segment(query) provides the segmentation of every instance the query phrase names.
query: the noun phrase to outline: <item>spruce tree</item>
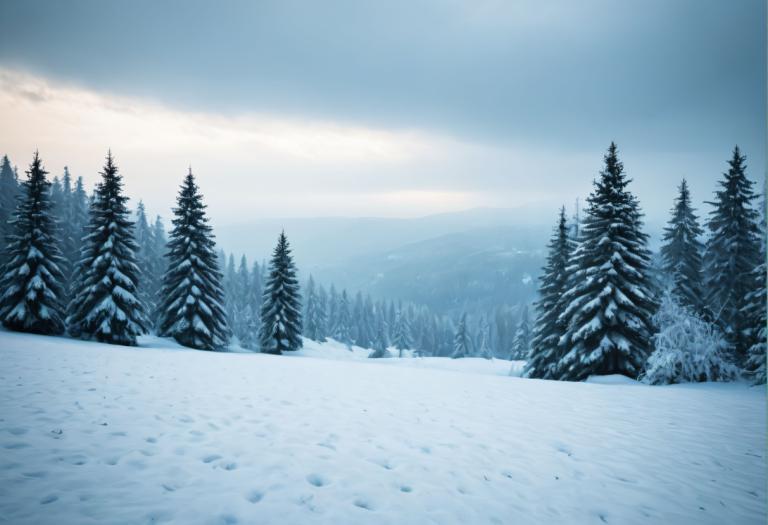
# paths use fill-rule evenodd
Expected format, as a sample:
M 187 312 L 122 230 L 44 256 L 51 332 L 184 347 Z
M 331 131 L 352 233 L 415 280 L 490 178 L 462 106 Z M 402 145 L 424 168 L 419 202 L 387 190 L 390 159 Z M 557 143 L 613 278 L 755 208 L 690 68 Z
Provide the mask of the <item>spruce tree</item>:
M 259 337 L 261 353 L 280 354 L 284 351 L 293 351 L 302 347 L 301 334 L 302 330 L 301 307 L 301 300 L 298 281 L 296 277 L 296 269 L 285 233 L 281 232 L 269 266 L 269 276 L 264 286 L 263 301 L 261 313 L 261 327 Z
M 64 262 L 56 240 L 56 225 L 51 213 L 49 183 L 39 155 L 36 151 L 26 179 L 22 186 L 22 192 L 11 223 L 12 229 L 7 239 L 6 262 L 0 282 L 0 319 L 5 327 L 12 330 L 42 334 L 61 334 L 64 330 L 62 306 L 62 288 L 63 276 L 59 266 Z
M 754 288 L 747 293 L 746 304 L 743 312 L 749 324 L 750 341 L 751 345 L 748 351 L 746 369 L 756 384 L 766 384 L 766 352 L 768 331 L 767 304 L 767 271 L 766 259 L 768 255 L 766 247 L 766 240 L 767 226 L 766 221 L 767 207 L 765 188 L 764 189 L 761 209 L 760 232 L 760 256 L 761 262 L 752 273 L 753 284 Z
M 163 278 L 160 307 L 159 335 L 173 338 L 181 345 L 204 350 L 219 350 L 227 345 L 230 333 L 223 304 L 222 276 L 219 270 L 214 239 L 202 195 L 190 169 L 181 186 L 177 197 L 167 249 L 167 270 Z
M 346 290 L 343 290 L 341 294 L 337 296 L 337 304 L 335 309 L 336 315 L 336 323 L 333 332 L 333 338 L 342 343 L 350 346 L 352 342 L 351 331 L 351 316 L 348 296 Z
M 412 348 L 413 344 L 410 324 L 407 316 L 405 312 L 402 308 L 395 313 L 395 322 L 393 339 L 393 343 L 396 349 L 398 349 L 398 357 L 403 357 L 403 352 L 408 349 Z
M 556 376 L 557 367 L 562 355 L 562 347 L 559 343 L 560 337 L 564 334 L 566 327 L 562 314 L 566 306 L 561 299 L 567 288 L 568 278 L 567 268 L 573 247 L 569 234 L 570 229 L 566 219 L 565 207 L 562 206 L 556 228 L 549 243 L 547 261 L 539 280 L 539 300 L 535 303 L 536 315 L 531 344 L 531 355 L 527 362 L 523 373 L 524 377 L 551 379 Z
M 528 308 L 525 304 L 522 309 L 519 323 L 515 334 L 515 338 L 511 355 L 511 360 L 525 360 L 529 358 L 531 343 L 531 331 L 529 323 Z
M 369 358 L 387 358 L 391 356 L 388 350 L 389 343 L 386 334 L 386 328 L 383 319 L 382 319 L 377 328 L 377 332 L 373 344 L 373 351 L 369 354 Z
M 605 165 L 587 202 L 587 207 L 580 231 L 580 242 L 572 257 L 573 263 L 569 268 L 569 288 L 562 298 L 568 303 L 563 315 L 567 320 L 567 329 L 561 341 L 567 351 L 560 363 L 559 379 L 582 380 L 593 374 L 621 374 L 636 378 L 640 373 L 651 350 L 651 319 L 656 307 L 648 273 L 650 254 L 647 248 L 647 235 L 642 232 L 642 216 L 636 197 L 627 190 L 628 179 L 618 158 L 616 145 L 612 142 L 605 157 Z
M 479 339 L 477 356 L 486 359 L 492 359 L 492 352 L 490 346 L 491 333 L 489 324 L 484 317 L 482 317 L 479 324 Z
M 151 267 L 154 257 L 152 251 L 154 247 L 152 240 L 152 232 L 146 214 L 145 206 L 142 201 L 139 201 L 136 212 L 136 220 L 134 228 L 136 244 L 137 245 L 136 256 L 137 262 L 142 271 L 142 278 L 138 284 L 139 295 L 146 307 L 148 314 L 156 310 L 155 299 L 156 285 L 152 282 L 163 276 L 153 275 Z
M 671 278 L 672 291 L 681 305 L 689 307 L 694 313 L 700 314 L 704 312 L 702 281 L 702 260 L 703 244 L 698 240 L 703 232 L 691 205 L 690 192 L 684 178 L 679 187 L 679 193 L 675 201 L 672 211 L 672 217 L 664 231 L 663 244 L 661 251 L 664 272 Z
M 753 271 L 761 263 L 759 251 L 760 243 L 757 212 L 751 204 L 756 197 L 752 188 L 753 182 L 746 177 L 745 158 L 736 146 L 729 164 L 729 169 L 715 194 L 715 201 L 707 203 L 713 206 L 707 226 L 711 233 L 706 246 L 705 272 L 706 303 L 711 317 L 722 329 L 730 345 L 733 357 L 738 364 L 743 365 L 750 345 L 750 327 L 748 319 L 741 313 L 747 305 L 747 295 L 755 287 Z
M 453 353 L 451 357 L 454 359 L 468 357 L 470 353 L 470 343 L 467 331 L 466 320 L 466 313 L 463 313 L 461 316 L 455 332 L 453 346 Z
M 19 192 L 19 185 L 14 170 L 11 165 L 8 156 L 4 155 L 0 167 L 0 267 L 3 267 L 6 260 L 6 247 L 7 239 L 12 232 L 13 228 L 10 222 L 16 209 Z
M 325 342 L 325 337 L 323 333 L 324 320 L 323 317 L 324 313 L 322 308 L 313 277 L 310 274 L 306 289 L 306 304 L 305 327 L 305 336 L 314 341 L 321 342 Z
M 81 252 L 73 298 L 69 306 L 70 315 L 68 319 L 69 331 L 72 336 L 114 344 L 135 345 L 137 336 L 146 333 L 145 307 L 138 296 L 137 286 L 140 276 L 135 254 L 137 248 L 134 237 L 134 228 L 122 189 L 122 178 L 109 152 L 89 213 L 89 221 Z

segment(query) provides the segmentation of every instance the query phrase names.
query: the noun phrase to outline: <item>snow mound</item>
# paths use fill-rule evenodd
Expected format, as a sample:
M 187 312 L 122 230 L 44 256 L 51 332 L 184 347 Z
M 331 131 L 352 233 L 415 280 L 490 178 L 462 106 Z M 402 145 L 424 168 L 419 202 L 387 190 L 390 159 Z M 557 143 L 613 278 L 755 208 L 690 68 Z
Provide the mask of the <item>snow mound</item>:
M 643 384 L 631 378 L 621 374 L 610 374 L 608 375 L 591 375 L 586 380 L 587 383 L 610 385 L 640 385 Z
M 210 524 L 543 524 L 763 524 L 766 517 L 766 392 L 740 384 L 653 387 L 612 384 L 601 386 L 507 377 L 510 364 L 502 361 L 504 376 L 477 372 L 486 360 L 381 359 L 318 359 L 308 355 L 317 350 L 310 345 L 297 357 L 187 350 L 167 340 L 141 338 L 142 348 L 0 332 L 0 521 L 17 524 L 59 523 L 80 525 L 145 523 Z M 443 363 L 441 370 L 419 363 Z

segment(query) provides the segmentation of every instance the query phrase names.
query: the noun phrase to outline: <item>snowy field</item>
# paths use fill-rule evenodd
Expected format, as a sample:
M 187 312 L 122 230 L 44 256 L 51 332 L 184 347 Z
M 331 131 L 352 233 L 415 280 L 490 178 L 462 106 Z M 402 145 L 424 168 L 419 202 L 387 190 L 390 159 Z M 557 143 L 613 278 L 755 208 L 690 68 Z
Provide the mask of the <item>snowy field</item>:
M 766 401 L 764 389 L 735 384 L 652 387 L 602 378 L 595 383 L 559 383 L 509 377 L 510 363 L 501 361 L 430 359 L 366 360 L 364 350 L 350 352 L 336 344 L 308 347 L 299 357 L 184 350 L 165 340 L 145 338 L 140 349 L 0 332 L 0 522 L 65 524 L 146 523 L 211 524 L 485 524 L 572 523 L 617 524 L 763 524 L 766 520 Z

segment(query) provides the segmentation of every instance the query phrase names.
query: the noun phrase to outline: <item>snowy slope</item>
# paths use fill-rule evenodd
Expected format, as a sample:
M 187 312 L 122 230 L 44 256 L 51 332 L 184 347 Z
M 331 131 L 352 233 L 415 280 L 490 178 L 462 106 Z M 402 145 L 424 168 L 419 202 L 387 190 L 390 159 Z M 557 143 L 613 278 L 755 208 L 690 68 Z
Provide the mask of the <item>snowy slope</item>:
M 347 524 L 568 523 L 603 524 L 665 523 L 717 524 L 764 523 L 766 510 L 765 391 L 740 384 L 651 387 L 609 379 L 608 384 L 547 382 L 510 377 L 478 369 L 473 360 L 451 362 L 452 371 L 411 365 L 419 360 L 359 360 L 249 354 L 222 354 L 182 349 L 164 340 L 146 339 L 157 347 L 129 348 L 0 332 L 0 520 L 10 523 Z

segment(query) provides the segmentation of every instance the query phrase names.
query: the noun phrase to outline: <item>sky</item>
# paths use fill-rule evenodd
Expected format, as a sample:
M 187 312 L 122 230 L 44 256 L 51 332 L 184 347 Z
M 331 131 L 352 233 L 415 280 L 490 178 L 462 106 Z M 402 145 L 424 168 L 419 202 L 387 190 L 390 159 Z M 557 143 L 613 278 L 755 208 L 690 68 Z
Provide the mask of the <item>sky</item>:
M 756 181 L 766 173 L 766 6 L 761 0 L 713 0 L 457 1 L 317 2 L 228 0 L 224 2 L 134 0 L 130 2 L 0 0 L 0 150 L 23 170 L 37 148 L 50 172 L 60 175 L 65 165 L 92 185 L 110 147 L 125 178 L 126 191 L 133 199 L 143 198 L 150 212 L 167 215 L 184 174 L 192 166 L 216 223 L 235 223 L 265 217 L 361 216 L 411 217 L 478 207 L 533 207 L 554 218 L 557 207 L 588 195 L 608 144 L 614 139 L 650 222 L 665 220 L 681 177 L 687 177 L 697 203 L 709 199 L 736 143 L 747 156 L 748 172 Z

